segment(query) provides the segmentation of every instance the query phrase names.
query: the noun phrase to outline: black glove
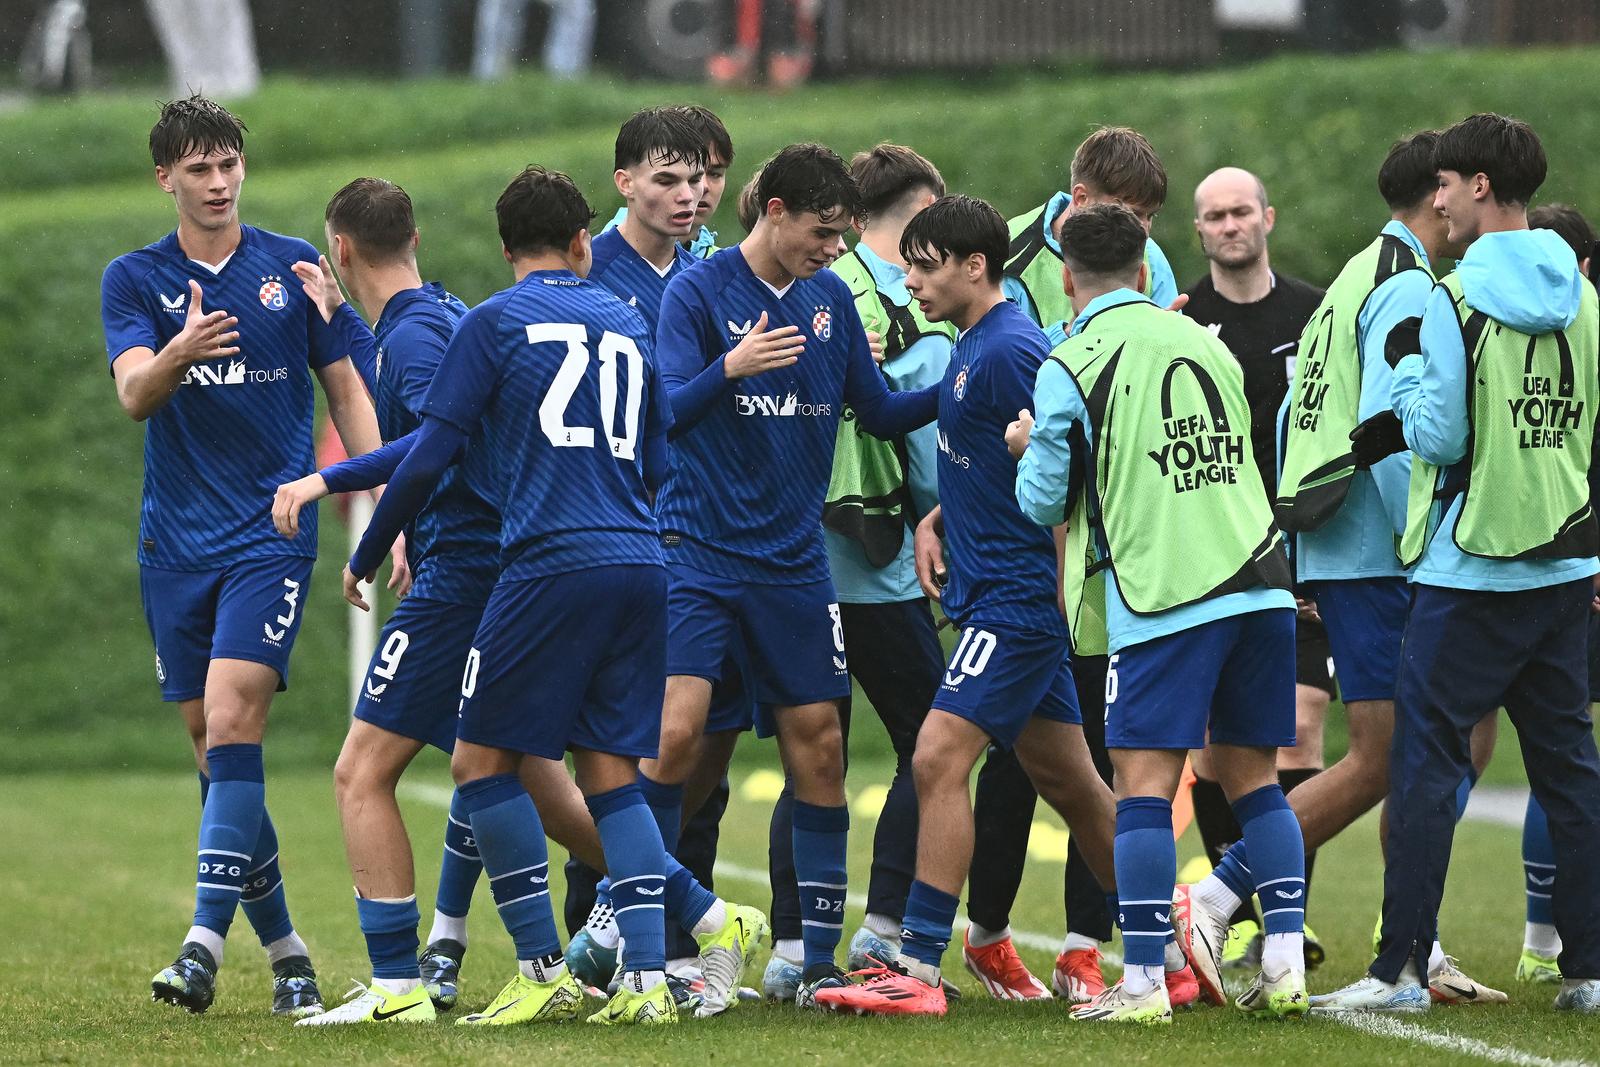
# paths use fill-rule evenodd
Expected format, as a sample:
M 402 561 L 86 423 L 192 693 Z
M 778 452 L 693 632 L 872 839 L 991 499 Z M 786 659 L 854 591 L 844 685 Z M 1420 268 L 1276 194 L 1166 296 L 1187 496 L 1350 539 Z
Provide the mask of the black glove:
M 1385 341 L 1384 352 L 1385 359 L 1392 370 L 1404 356 L 1421 352 L 1420 337 L 1421 317 L 1413 316 L 1400 321 L 1392 328 Z
M 1384 411 L 1358 424 L 1349 435 L 1357 469 L 1369 469 L 1378 462 L 1390 456 L 1407 450 L 1408 446 L 1404 438 L 1402 425 L 1398 416 L 1392 411 Z

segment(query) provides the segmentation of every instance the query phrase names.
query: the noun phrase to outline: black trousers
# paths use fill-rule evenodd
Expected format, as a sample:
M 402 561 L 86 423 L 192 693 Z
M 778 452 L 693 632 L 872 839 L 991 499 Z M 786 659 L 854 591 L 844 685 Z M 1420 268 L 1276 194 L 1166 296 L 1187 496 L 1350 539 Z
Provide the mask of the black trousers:
M 978 776 L 974 808 L 975 848 L 968 881 L 968 916 L 973 923 L 994 931 L 1007 926 L 1022 877 L 1037 795 L 1014 752 L 991 748 Z M 1111 940 L 1112 918 L 1102 889 L 1082 857 L 1073 838 L 1069 843 L 1064 879 L 1064 901 L 1069 930 L 1102 941 Z M 1113 768 L 1105 746 L 1104 695 L 1108 656 L 1073 656 L 1072 669 L 1084 720 L 1083 730 L 1094 764 L 1109 786 Z
M 1470 734 L 1484 715 L 1503 705 L 1517 733 L 1531 790 L 1547 814 L 1557 870 L 1551 901 L 1563 949 L 1558 961 L 1564 978 L 1600 979 L 1600 763 L 1590 715 L 1586 641 L 1593 588 L 1589 578 L 1547 587 L 1513 592 L 1481 592 L 1414 584 L 1396 689 L 1395 730 L 1391 750 L 1382 939 L 1369 973 L 1394 983 L 1408 959 L 1415 959 L 1423 976 L 1434 939 L 1456 823 L 1455 791 L 1470 766 Z
M 900 920 L 915 872 L 917 840 L 917 802 L 911 766 L 917 735 L 938 689 L 945 659 L 927 601 L 920 599 L 897 603 L 840 605 L 849 669 L 883 723 L 896 755 L 895 773 L 875 830 L 867 910 Z M 774 892 L 770 917 L 774 939 L 799 939 L 802 931 L 792 847 L 793 788 L 787 781 L 771 817 L 769 844 L 769 871 Z M 848 749 L 851 709 L 847 700 L 842 716 Z

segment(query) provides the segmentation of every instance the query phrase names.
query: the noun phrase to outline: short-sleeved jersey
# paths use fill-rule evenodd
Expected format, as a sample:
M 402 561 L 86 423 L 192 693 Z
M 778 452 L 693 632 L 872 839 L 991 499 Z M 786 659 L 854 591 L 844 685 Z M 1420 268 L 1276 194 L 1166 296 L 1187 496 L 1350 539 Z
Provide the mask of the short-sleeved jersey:
M 157 353 L 183 329 L 189 309 L 191 278 L 201 284 L 203 311 L 225 310 L 239 319 L 236 357 L 191 366 L 176 393 L 146 421 L 145 466 L 138 559 L 143 565 L 175 570 L 208 570 L 245 558 L 288 555 L 314 558 L 317 545 L 316 509 L 303 510 L 297 537 L 284 540 L 274 528 L 270 509 L 277 486 L 315 470 L 312 434 L 314 398 L 310 372 L 345 357 L 331 330 L 306 296 L 290 267 L 298 260 L 316 261 L 319 253 L 306 242 L 243 225 L 239 246 L 218 272 L 185 257 L 175 234 L 111 261 L 102 278 L 102 315 L 109 362 L 141 345 Z
M 667 433 L 672 418 L 642 319 L 605 288 L 565 271 L 536 271 L 466 313 L 446 351 L 422 407 L 423 414 L 444 419 L 474 438 L 468 450 L 481 444 L 493 475 L 493 498 L 501 510 L 501 565 L 504 580 L 522 580 L 613 564 L 661 564 L 658 527 L 647 502 L 642 463 L 646 438 Z
M 769 330 L 796 324 L 806 349 L 794 365 L 729 382 L 703 416 L 673 439 L 671 472 L 657 500 L 662 533 L 676 545 L 673 558 L 720 577 L 766 584 L 807 584 L 830 576 L 820 518 L 830 476 L 841 407 L 888 391 L 874 362 L 848 286 L 830 269 L 793 282 L 781 296 L 754 274 L 736 245 L 674 277 L 668 285 L 657 330 L 657 350 L 667 387 L 678 388 L 738 344 L 765 311 Z
M 640 314 L 653 337 L 660 314 L 661 303 L 669 281 L 683 270 L 697 261 L 691 253 L 680 245 L 674 244 L 674 259 L 665 272 L 660 271 L 637 252 L 623 236 L 618 227 L 606 231 L 592 240 L 592 263 L 588 279 L 603 285 Z
M 978 622 L 1004 624 L 1065 637 L 1068 631 L 1055 599 L 1059 581 L 1053 534 L 1023 514 L 1015 496 L 1017 462 L 1008 451 L 1003 434 L 1020 410 L 1032 407 L 1033 383 L 1051 348 L 1045 334 L 1014 303 L 998 303 L 957 340 L 939 394 L 939 491 L 945 535 L 951 554 L 948 584 L 942 595 L 943 610 L 961 627 Z
M 407 529 L 408 556 L 413 575 L 412 596 L 458 604 L 483 604 L 499 574 L 500 517 L 492 502 L 492 476 L 480 433 L 469 443 L 465 459 L 448 469 L 425 507 Z M 376 324 L 377 355 L 375 403 L 380 431 L 385 441 L 397 440 L 419 427 L 424 399 L 466 306 L 437 283 L 428 283 L 420 288 L 404 290 L 390 298 Z

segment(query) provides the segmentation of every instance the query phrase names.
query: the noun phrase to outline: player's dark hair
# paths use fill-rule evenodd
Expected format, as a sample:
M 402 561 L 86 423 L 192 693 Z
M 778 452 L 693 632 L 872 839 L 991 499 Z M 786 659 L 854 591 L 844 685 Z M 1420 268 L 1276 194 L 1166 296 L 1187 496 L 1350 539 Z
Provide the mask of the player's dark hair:
M 514 255 L 566 249 L 578 233 L 588 227 L 594 216 L 586 200 L 570 177 L 561 172 L 548 170 L 538 165 L 529 165 L 510 182 L 495 204 L 499 234 L 505 249 Z
M 154 164 L 159 167 L 169 167 L 192 153 L 242 153 L 246 126 L 240 119 L 218 103 L 197 93 L 189 97 L 164 103 L 157 121 L 150 132 L 149 145 Z
M 1380 167 L 1377 178 L 1379 192 L 1392 211 L 1412 210 L 1425 198 L 1431 199 L 1438 187 L 1435 157 L 1440 136 L 1437 130 L 1423 130 L 1393 143 Z
M 937 198 L 945 195 L 946 189 L 943 177 L 934 164 L 910 148 L 888 143 L 880 143 L 869 151 L 857 153 L 851 161 L 850 171 L 860 190 L 864 208 L 869 218 L 890 212 L 916 192 L 926 188 Z
M 1119 204 L 1101 204 L 1074 211 L 1063 220 L 1060 238 L 1063 258 L 1074 273 L 1097 278 L 1120 278 L 1136 273 L 1143 260 L 1148 236 L 1137 216 Z
M 934 263 L 953 258 L 963 260 L 974 254 L 985 255 L 985 275 L 991 283 L 1000 283 L 1009 246 L 1009 235 L 1004 218 L 987 202 L 971 196 L 954 195 L 942 197 L 912 217 L 902 233 L 899 245 L 900 254 L 909 263 Z
M 386 262 L 409 257 L 417 231 L 411 199 L 401 187 L 380 177 L 361 177 L 350 182 L 335 193 L 325 209 L 325 221 L 332 232 L 352 238 L 365 256 L 375 262 Z
M 1580 264 L 1586 259 L 1591 260 L 1590 273 L 1594 273 L 1596 268 L 1597 236 L 1595 229 L 1583 214 L 1573 206 L 1562 203 L 1547 203 L 1531 209 L 1528 213 L 1528 225 L 1534 229 L 1548 229 L 1553 231 L 1572 248 Z
M 621 126 L 615 142 L 615 169 L 626 169 L 643 163 L 678 164 L 705 167 L 708 145 L 701 122 L 690 116 L 684 108 L 668 107 L 654 107 L 638 111 Z
M 736 204 L 736 213 L 739 221 L 746 234 L 753 231 L 762 214 L 762 205 L 758 199 L 759 183 L 763 168 L 759 168 L 751 176 L 739 193 Z
M 700 105 L 679 105 L 675 110 L 681 111 L 688 119 L 699 127 L 702 138 L 708 148 L 707 162 L 709 166 L 713 155 L 725 165 L 731 165 L 734 159 L 734 150 L 731 137 L 722 121 L 714 112 Z
M 1072 185 L 1082 184 L 1098 193 L 1138 207 L 1158 210 L 1166 203 L 1168 180 L 1163 164 L 1149 141 L 1139 131 L 1126 127 L 1099 127 L 1080 144 L 1071 160 L 1070 179 Z
M 1452 171 L 1467 177 L 1483 172 L 1488 178 L 1497 204 L 1527 204 L 1542 184 L 1547 174 L 1547 159 L 1540 140 L 1528 123 L 1494 113 L 1480 113 L 1462 120 L 1441 133 L 1434 160 L 1436 171 Z
M 762 215 L 772 199 L 779 199 L 790 213 L 815 213 L 828 224 L 844 215 L 854 221 L 865 217 L 859 188 L 841 158 L 830 149 L 817 144 L 803 143 L 788 146 L 779 152 L 763 167 L 757 187 L 758 204 Z

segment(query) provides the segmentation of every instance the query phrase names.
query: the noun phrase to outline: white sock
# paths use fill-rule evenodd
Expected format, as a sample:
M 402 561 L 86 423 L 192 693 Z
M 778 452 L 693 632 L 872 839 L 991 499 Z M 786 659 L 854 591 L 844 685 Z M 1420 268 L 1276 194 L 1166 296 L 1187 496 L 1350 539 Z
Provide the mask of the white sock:
M 1286 971 L 1304 971 L 1304 936 L 1302 931 L 1289 933 L 1270 933 L 1265 935 L 1262 950 L 1262 972 L 1278 975 Z
M 417 989 L 421 984 L 420 978 L 409 978 L 401 979 L 389 978 L 381 979 L 373 976 L 370 984 L 383 990 L 393 995 L 402 995 L 410 993 Z
M 609 925 L 599 927 L 591 926 L 587 927 L 592 939 L 603 948 L 610 950 L 616 950 L 620 942 L 620 929 L 617 924 L 613 923 Z
M 1061 952 L 1063 955 L 1071 952 L 1091 949 L 1098 950 L 1100 944 L 1096 940 L 1086 935 L 1068 932 L 1064 940 Z
M 666 980 L 666 972 L 661 970 L 636 970 L 623 972 L 622 979 L 623 983 L 635 993 L 642 993 L 652 989 Z
M 1199 900 L 1214 913 L 1224 916 L 1231 916 L 1241 905 L 1242 899 L 1230 889 L 1214 874 L 1209 874 L 1191 888 L 1191 897 Z
M 695 935 L 701 935 L 712 934 L 720 931 L 727 922 L 727 908 L 724 902 L 718 897 L 704 915 L 694 924 L 691 933 Z
M 1441 946 L 1440 942 L 1436 940 L 1433 944 L 1428 959 L 1428 970 L 1430 975 L 1441 967 L 1445 961 L 1445 954 Z
M 779 939 L 774 944 L 773 955 L 789 963 L 798 965 L 804 959 L 804 945 L 802 939 Z
M 441 940 L 453 940 L 465 946 L 468 940 L 466 916 L 449 916 L 435 909 L 433 924 L 427 942 L 429 944 Z
M 1130 996 L 1137 997 L 1148 996 L 1158 984 L 1164 982 L 1164 967 L 1160 965 L 1152 966 L 1129 964 L 1125 966 L 1122 983 L 1125 990 Z
M 1529 922 L 1525 924 L 1524 948 L 1546 958 L 1554 958 L 1560 954 L 1562 947 L 1561 939 L 1554 926 L 1550 924 Z
M 1414 959 L 1408 959 L 1401 971 L 1397 980 L 1397 985 L 1416 984 L 1425 986 L 1427 983 L 1419 976 Z
M 867 912 L 862 925 L 868 930 L 879 937 L 896 945 L 901 942 L 902 922 L 880 913 Z
M 1176 940 L 1165 943 L 1164 971 L 1169 973 L 1182 970 L 1187 964 L 1187 960 Z
M 986 947 L 1011 938 L 1011 929 L 1008 925 L 996 930 L 990 930 L 975 923 L 970 923 L 967 932 L 968 943 L 973 947 L 977 948 Z
M 536 982 L 547 983 L 560 978 L 566 971 L 564 960 L 559 956 L 554 956 L 553 961 L 533 960 L 518 960 L 519 972 L 525 977 Z
M 1561 992 L 1574 992 L 1592 980 L 1593 979 L 1573 979 L 1563 978 L 1561 982 Z
M 900 963 L 909 975 L 922 981 L 926 984 L 938 988 L 941 984 L 941 972 L 939 967 L 916 960 L 909 957 L 902 957 Z
M 700 977 L 700 965 L 698 956 L 682 957 L 668 960 L 666 966 L 666 973 L 686 977 Z
M 296 931 L 292 931 L 283 937 L 266 945 L 265 949 L 270 965 L 276 966 L 281 960 L 295 956 L 309 957 L 309 949 Z
M 224 940 L 223 936 L 208 928 L 196 925 L 191 927 L 184 939 L 185 943 L 193 942 L 202 945 L 210 953 L 218 967 L 222 965 L 224 953 Z

